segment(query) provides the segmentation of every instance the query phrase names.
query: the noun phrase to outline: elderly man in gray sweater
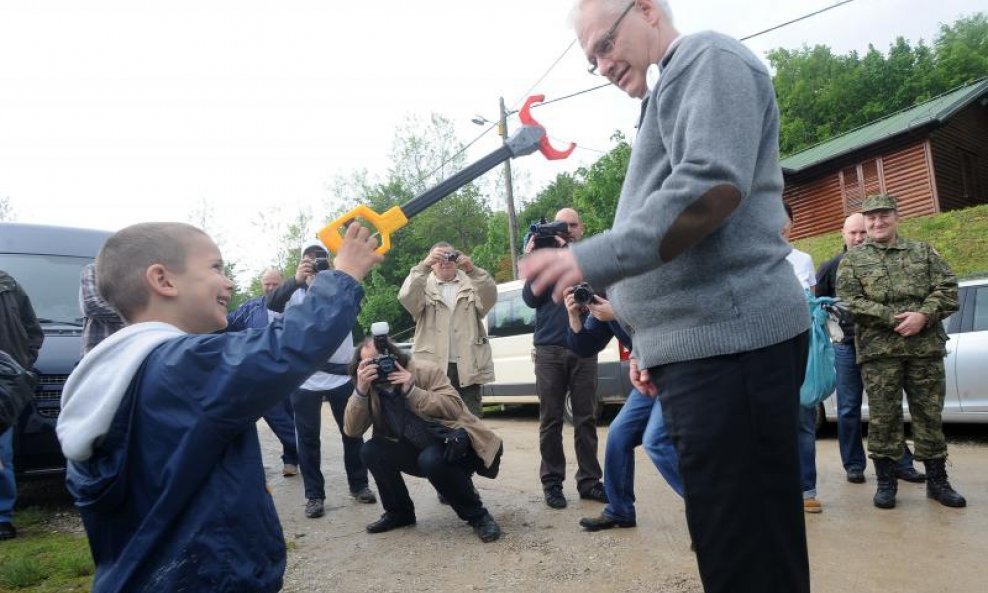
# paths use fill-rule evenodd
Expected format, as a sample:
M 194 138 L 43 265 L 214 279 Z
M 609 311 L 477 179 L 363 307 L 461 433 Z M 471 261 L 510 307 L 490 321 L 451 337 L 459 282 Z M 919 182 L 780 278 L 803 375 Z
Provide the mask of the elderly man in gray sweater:
M 564 288 L 583 280 L 607 290 L 615 313 L 634 339 L 632 378 L 639 391 L 660 397 L 667 424 L 678 451 L 685 489 L 686 515 L 706 591 L 809 592 L 809 573 L 797 454 L 798 394 L 805 370 L 809 319 L 804 295 L 786 259 L 789 248 L 778 232 L 785 220 L 781 198 L 783 183 L 778 154 L 778 112 L 770 77 L 764 65 L 738 41 L 711 31 L 680 37 L 665 0 L 579 0 L 573 16 L 577 35 L 592 70 L 634 97 L 643 99 L 638 131 L 612 228 L 566 250 L 542 249 L 526 257 L 521 268 L 536 294 L 552 288 L 558 301 Z

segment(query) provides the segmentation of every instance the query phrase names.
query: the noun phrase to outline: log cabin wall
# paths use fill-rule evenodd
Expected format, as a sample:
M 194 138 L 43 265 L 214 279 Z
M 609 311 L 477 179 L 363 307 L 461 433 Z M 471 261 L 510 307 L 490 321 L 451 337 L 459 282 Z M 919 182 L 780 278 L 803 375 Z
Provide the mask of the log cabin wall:
M 931 149 L 928 138 L 911 137 L 883 147 L 877 146 L 832 163 L 827 163 L 829 167 L 807 172 L 786 181 L 783 199 L 792 205 L 795 217 L 792 238 L 797 239 L 841 230 L 845 216 L 858 210 L 864 197 L 874 193 L 888 193 L 899 199 L 900 213 L 906 217 L 922 216 L 936 213 L 935 186 L 933 181 Z
M 931 134 L 931 143 L 937 192 L 941 211 L 952 210 L 988 203 L 988 107 L 974 102 L 951 118 L 946 125 Z

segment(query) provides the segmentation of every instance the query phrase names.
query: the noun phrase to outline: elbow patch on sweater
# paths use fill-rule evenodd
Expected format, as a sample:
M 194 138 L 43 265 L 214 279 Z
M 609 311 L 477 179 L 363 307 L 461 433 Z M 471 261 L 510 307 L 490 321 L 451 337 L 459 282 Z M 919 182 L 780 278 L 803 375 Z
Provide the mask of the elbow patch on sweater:
M 737 208 L 741 200 L 741 193 L 734 185 L 723 184 L 714 187 L 707 191 L 681 213 L 665 234 L 660 244 L 659 253 L 662 262 L 667 263 L 700 241 L 719 227 L 726 218 Z

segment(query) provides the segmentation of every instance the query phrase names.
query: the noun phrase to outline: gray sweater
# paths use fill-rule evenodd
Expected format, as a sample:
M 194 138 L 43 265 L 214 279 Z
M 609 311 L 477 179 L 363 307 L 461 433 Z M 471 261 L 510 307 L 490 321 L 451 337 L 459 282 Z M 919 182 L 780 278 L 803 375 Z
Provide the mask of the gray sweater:
M 647 97 L 612 229 L 571 247 L 587 280 L 595 287 L 605 287 L 620 322 L 632 332 L 635 356 L 644 367 L 748 351 L 779 343 L 807 330 L 809 321 L 806 299 L 786 257 L 791 247 L 779 235 L 785 220 L 781 197 L 783 182 L 778 153 L 779 118 L 770 76 L 759 60 L 738 41 L 718 33 L 706 32 L 683 37 L 673 53 L 665 57 L 660 81 Z

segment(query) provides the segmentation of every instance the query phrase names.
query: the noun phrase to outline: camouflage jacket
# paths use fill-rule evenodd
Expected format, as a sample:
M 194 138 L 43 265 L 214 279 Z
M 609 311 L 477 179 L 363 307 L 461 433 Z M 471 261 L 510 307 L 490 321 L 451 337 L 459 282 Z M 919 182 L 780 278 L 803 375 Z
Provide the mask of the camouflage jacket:
M 931 246 L 925 243 L 897 237 L 893 243 L 885 246 L 868 240 L 859 247 L 849 250 L 839 265 L 837 273 L 837 296 L 845 302 L 855 317 L 857 361 L 861 363 L 880 358 L 899 357 L 929 357 L 944 356 L 947 336 L 941 321 L 958 309 L 957 280 L 947 264 Z M 907 311 L 922 312 L 929 318 L 927 327 L 914 336 L 904 337 L 894 331 L 896 324 L 895 315 Z

